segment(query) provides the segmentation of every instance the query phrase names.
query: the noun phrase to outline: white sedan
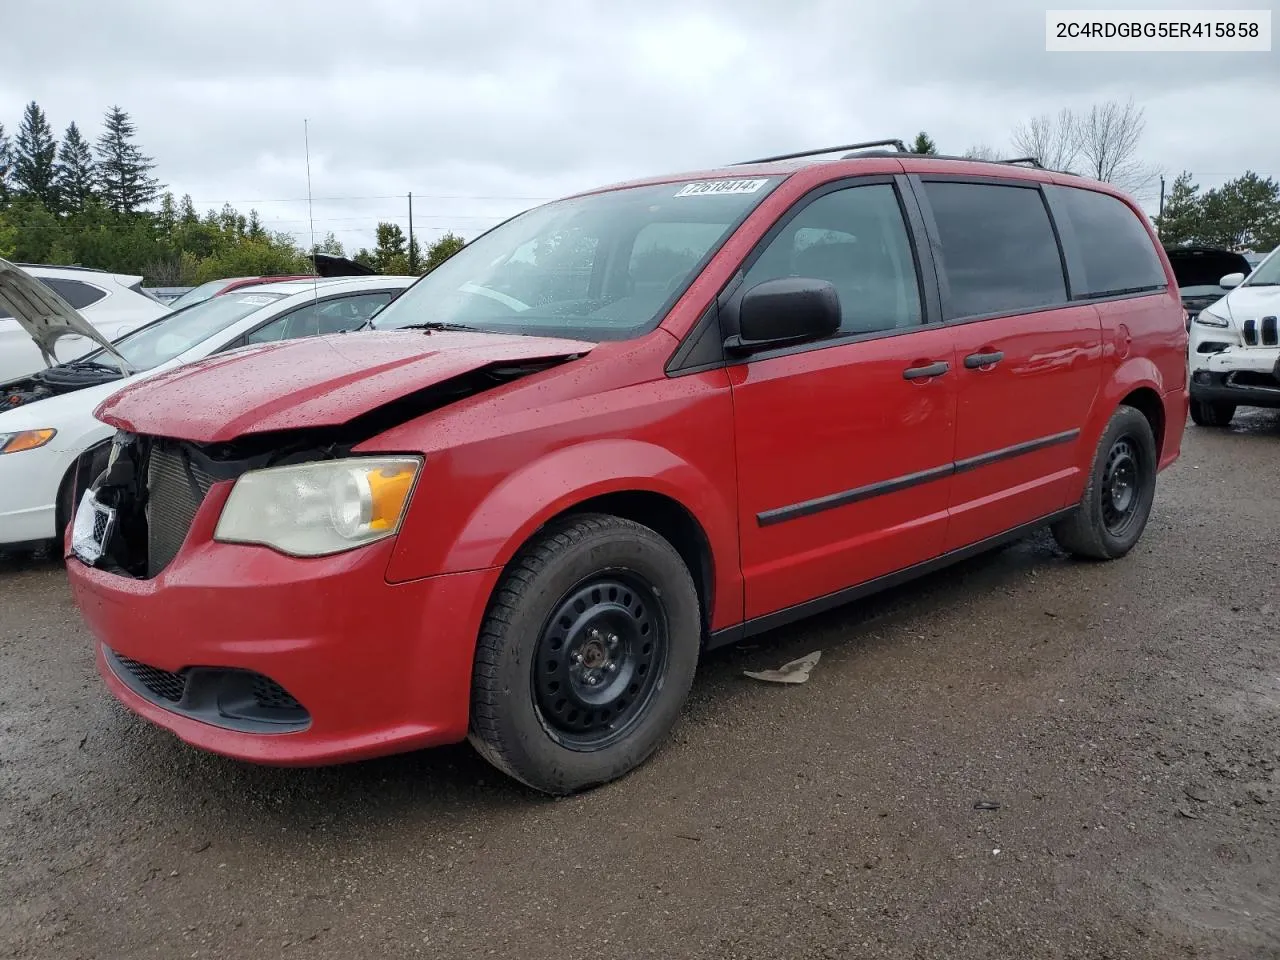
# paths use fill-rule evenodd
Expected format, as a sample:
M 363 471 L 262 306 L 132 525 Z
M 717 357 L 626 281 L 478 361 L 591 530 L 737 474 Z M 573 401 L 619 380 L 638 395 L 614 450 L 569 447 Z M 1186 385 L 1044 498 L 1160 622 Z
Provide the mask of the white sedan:
M 103 466 L 114 429 L 93 417 L 94 410 L 113 393 L 138 380 L 236 347 L 356 329 L 418 278 L 414 277 L 368 276 L 282 282 L 244 288 L 173 313 L 108 344 L 73 309 L 21 271 L 0 260 L 0 308 L 6 306 L 43 350 L 60 336 L 91 336 L 104 346 L 81 359 L 56 366 L 0 386 L 0 548 L 32 544 L 58 538 L 71 518 L 75 496 Z

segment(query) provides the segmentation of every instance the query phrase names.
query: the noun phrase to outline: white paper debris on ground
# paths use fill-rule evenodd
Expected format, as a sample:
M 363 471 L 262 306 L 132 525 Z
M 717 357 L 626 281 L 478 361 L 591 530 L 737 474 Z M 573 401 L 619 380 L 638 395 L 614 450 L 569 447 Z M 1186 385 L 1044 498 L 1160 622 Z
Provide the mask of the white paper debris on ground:
M 765 682 L 792 684 L 805 683 L 809 678 L 812 670 L 820 660 L 821 651 L 816 651 L 805 656 L 787 663 L 776 669 L 757 671 L 744 671 L 745 676 Z

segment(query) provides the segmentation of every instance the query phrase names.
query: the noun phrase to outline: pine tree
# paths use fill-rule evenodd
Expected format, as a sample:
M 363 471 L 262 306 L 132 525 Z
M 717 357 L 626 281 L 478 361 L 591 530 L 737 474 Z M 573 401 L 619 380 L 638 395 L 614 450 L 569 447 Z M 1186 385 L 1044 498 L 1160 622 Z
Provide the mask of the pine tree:
M 153 159 L 144 155 L 134 141 L 136 130 L 127 113 L 116 105 L 107 111 L 104 124 L 105 128 L 97 143 L 99 182 L 103 199 L 110 208 L 120 213 L 133 214 L 157 198 L 163 186 L 149 173 L 155 166 Z
M 0 123 L 0 205 L 7 204 L 9 196 L 11 168 L 12 164 L 10 143 L 5 131 L 3 123 Z
M 13 146 L 13 179 L 16 191 L 37 200 L 48 210 L 53 211 L 58 207 L 58 194 L 55 176 L 57 147 L 52 135 L 52 131 L 43 111 L 33 100 L 27 106 Z
M 935 142 L 926 132 L 921 131 L 909 146 L 909 152 L 916 154 L 937 155 L 937 147 Z
M 1191 172 L 1184 171 L 1175 179 L 1157 223 L 1160 238 L 1166 248 L 1200 241 L 1204 226 L 1204 201 L 1199 192 L 1199 186 L 1192 182 Z
M 81 134 L 74 122 L 68 126 L 58 153 L 56 172 L 56 181 L 63 205 L 69 210 L 82 211 L 95 194 L 95 165 L 90 147 Z

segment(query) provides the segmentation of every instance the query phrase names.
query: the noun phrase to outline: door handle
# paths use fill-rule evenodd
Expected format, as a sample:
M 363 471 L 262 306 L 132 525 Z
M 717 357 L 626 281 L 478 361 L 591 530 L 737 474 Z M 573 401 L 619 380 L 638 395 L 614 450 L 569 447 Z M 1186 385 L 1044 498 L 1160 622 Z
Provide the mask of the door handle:
M 914 380 L 938 377 L 947 373 L 950 369 L 950 364 L 944 361 L 938 361 L 927 365 L 908 368 L 902 372 L 905 380 Z
M 1004 357 L 1003 351 L 995 351 L 991 352 L 970 354 L 964 358 L 964 364 L 967 369 L 977 369 L 998 364 Z

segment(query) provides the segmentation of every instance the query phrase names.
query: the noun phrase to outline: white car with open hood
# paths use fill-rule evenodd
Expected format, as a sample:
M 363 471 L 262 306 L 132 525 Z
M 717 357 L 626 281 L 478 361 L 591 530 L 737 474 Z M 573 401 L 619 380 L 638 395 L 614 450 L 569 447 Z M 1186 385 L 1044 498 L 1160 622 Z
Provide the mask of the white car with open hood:
M 417 277 L 371 276 L 282 282 L 248 287 L 169 314 L 111 343 L 53 291 L 18 268 L 0 259 L 0 310 L 7 310 L 47 359 L 59 337 L 90 337 L 100 348 L 87 356 L 0 384 L 0 549 L 58 538 L 71 518 L 74 499 L 103 466 L 114 429 L 94 417 L 94 410 L 108 397 L 129 384 L 229 350 L 281 340 L 345 332 L 363 326 L 375 312 L 401 294 Z
M 1276 249 L 1246 276 L 1238 272 L 1221 278 L 1221 286 L 1231 291 L 1199 312 L 1191 324 L 1189 350 L 1191 416 L 1200 426 L 1227 426 L 1240 406 L 1280 408 L 1280 248 Z
M 171 312 L 171 308 L 142 289 L 142 277 L 86 268 L 20 264 L 16 267 L 5 264 L 6 269 L 21 268 L 73 308 L 103 339 L 114 340 L 139 327 Z M 46 362 L 38 345 L 34 343 L 7 308 L 0 306 L 0 384 L 40 369 Z M 74 360 L 97 348 L 96 338 L 70 334 L 59 340 L 57 354 L 51 362 Z

